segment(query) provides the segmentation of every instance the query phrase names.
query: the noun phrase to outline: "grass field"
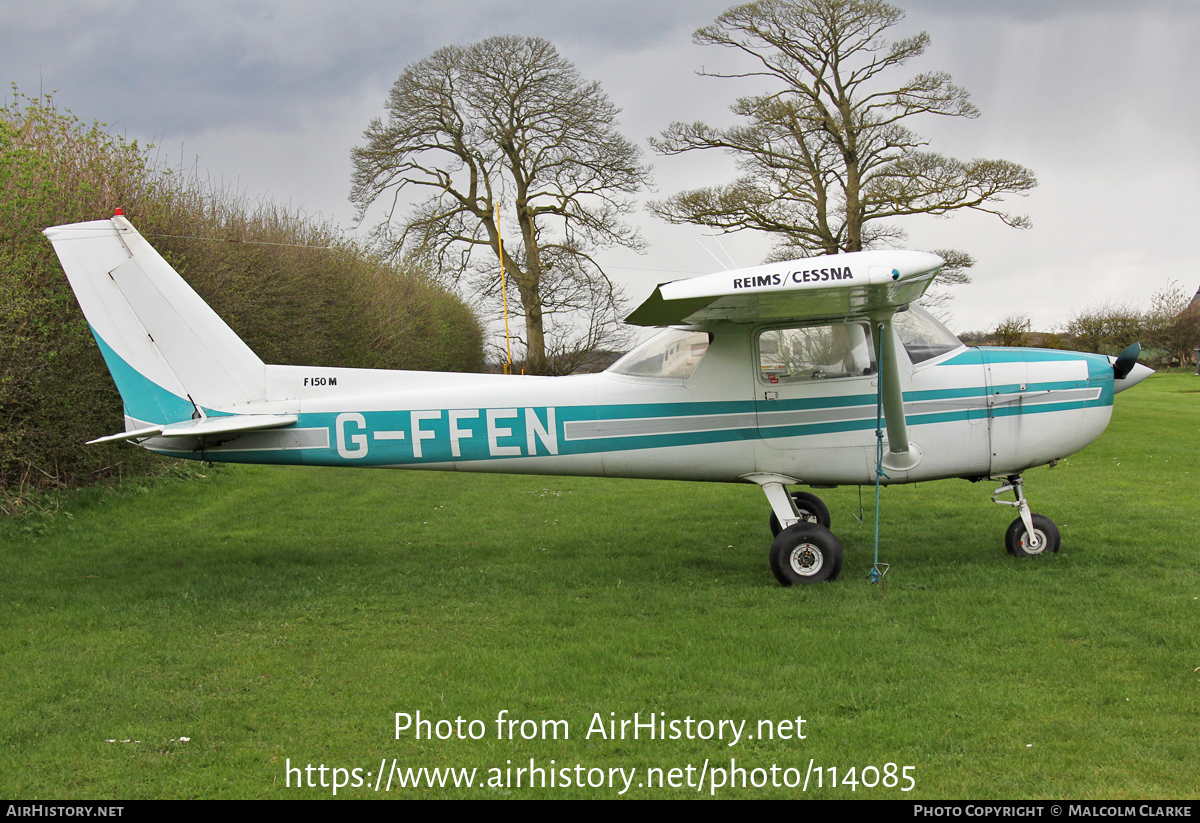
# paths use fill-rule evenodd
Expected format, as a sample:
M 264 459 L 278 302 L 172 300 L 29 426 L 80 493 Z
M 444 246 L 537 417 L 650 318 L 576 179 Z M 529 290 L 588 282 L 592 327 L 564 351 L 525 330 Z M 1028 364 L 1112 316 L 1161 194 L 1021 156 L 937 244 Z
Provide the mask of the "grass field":
M 634 481 L 247 467 L 214 469 L 205 478 L 81 494 L 56 516 L 1 524 L 0 796 L 27 798 L 330 797 L 334 768 L 346 769 L 337 797 L 618 797 L 670 797 L 1124 798 L 1197 796 L 1200 758 L 1200 551 L 1200 377 L 1163 374 L 1119 395 L 1112 425 L 1098 443 L 1052 468 L 1026 473 L 1031 505 L 1060 524 L 1063 551 L 1057 556 L 1017 561 L 1004 553 L 1002 537 L 1015 511 L 989 503 L 992 484 L 949 481 L 883 490 L 881 559 L 892 564 L 885 593 L 865 580 L 872 556 L 871 494 L 865 526 L 856 525 L 857 489 L 823 491 L 848 558 L 837 583 L 782 589 L 768 570 L 767 505 L 757 487 Z M 475 768 L 475 787 L 375 788 L 378 771 L 398 768 Z M 680 739 L 605 739 L 588 726 L 632 718 L 678 721 Z M 435 739 L 455 724 L 396 734 L 396 712 L 434 720 L 464 720 L 448 740 Z M 531 758 L 554 787 L 514 785 Z M 496 739 L 498 714 L 529 724 L 509 727 L 516 740 Z M 566 720 L 569 739 L 541 739 L 555 720 Z M 721 720 L 746 723 L 736 745 Z M 597 781 L 602 787 L 561 788 L 561 780 Z

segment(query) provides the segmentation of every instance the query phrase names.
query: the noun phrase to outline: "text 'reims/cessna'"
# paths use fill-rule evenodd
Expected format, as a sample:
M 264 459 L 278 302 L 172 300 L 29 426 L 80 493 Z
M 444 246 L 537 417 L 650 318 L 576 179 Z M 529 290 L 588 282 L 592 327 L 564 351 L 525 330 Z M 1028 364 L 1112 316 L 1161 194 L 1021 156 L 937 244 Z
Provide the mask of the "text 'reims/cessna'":
M 762 486 L 772 511 L 771 569 L 783 585 L 834 579 L 841 570 L 842 552 L 821 499 L 786 487 L 908 483 L 947 478 L 1003 479 L 995 495 L 1012 490 L 1019 514 L 1005 535 L 1008 551 L 1021 556 L 1058 551 L 1061 536 L 1050 518 L 1029 511 L 1019 473 L 1076 452 L 1096 439 L 1110 421 L 1114 395 L 1152 373 L 1137 362 L 1136 344 L 1119 357 L 1036 349 L 967 347 L 916 303 L 944 263 L 936 255 L 910 251 L 867 251 L 730 271 L 663 284 L 627 319 L 635 325 L 667 327 L 600 374 L 548 377 L 322 368 L 264 364 L 119 213 L 111 219 L 47 228 L 52 242 L 124 401 L 126 431 L 91 442 L 125 440 L 162 454 L 209 461 L 749 482 Z

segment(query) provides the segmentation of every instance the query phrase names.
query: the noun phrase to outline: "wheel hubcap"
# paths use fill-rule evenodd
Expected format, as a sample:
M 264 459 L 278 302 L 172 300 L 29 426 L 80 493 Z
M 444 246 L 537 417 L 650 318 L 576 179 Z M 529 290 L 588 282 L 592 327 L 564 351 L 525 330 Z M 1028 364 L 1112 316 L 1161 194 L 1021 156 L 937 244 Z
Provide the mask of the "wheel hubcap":
M 1027 554 L 1039 554 L 1048 546 L 1048 540 L 1044 532 L 1035 529 L 1032 540 L 1027 532 L 1023 533 L 1020 540 L 1021 547 Z
M 819 572 L 823 564 L 823 554 L 819 548 L 809 542 L 794 547 L 790 556 L 790 564 L 793 571 L 799 576 L 811 576 Z

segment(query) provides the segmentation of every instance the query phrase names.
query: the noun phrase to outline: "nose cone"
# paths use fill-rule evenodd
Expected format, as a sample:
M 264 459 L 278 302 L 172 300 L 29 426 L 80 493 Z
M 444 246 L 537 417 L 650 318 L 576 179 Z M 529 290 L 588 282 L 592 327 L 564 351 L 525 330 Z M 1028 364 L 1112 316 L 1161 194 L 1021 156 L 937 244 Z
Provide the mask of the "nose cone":
M 1134 365 L 1130 371 L 1124 378 L 1118 379 L 1114 379 L 1114 391 L 1118 393 L 1135 385 L 1154 373 L 1153 369 L 1139 363 Z

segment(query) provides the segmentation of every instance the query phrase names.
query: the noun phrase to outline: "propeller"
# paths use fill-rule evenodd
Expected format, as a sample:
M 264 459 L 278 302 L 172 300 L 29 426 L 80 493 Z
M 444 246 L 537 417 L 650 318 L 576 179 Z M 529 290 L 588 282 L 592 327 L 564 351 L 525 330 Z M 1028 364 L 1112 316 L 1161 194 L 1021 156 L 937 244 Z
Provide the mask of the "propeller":
M 1141 350 L 1140 343 L 1135 342 L 1123 350 L 1119 355 L 1113 364 L 1114 376 L 1116 380 L 1124 379 L 1131 371 L 1136 364 Z

